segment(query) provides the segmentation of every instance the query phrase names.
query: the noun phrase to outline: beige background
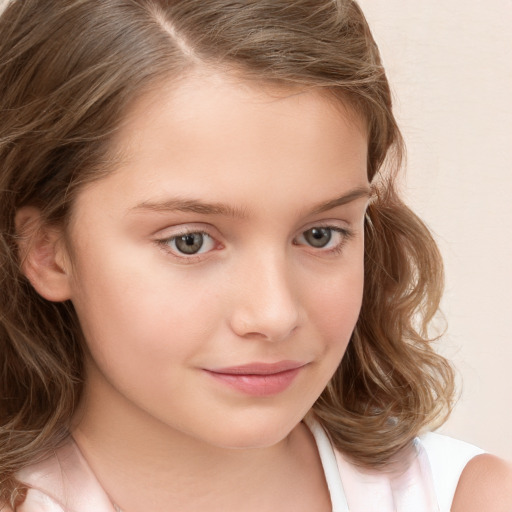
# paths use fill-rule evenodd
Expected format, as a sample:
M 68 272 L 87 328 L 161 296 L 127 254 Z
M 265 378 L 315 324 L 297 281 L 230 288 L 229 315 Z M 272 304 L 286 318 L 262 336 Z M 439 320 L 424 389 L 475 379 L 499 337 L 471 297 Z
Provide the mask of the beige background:
M 476 444 L 487 450 L 512 460 L 512 125 L 512 2 L 508 0 L 431 0 L 424 2 L 401 0 L 359 0 L 381 50 L 395 96 L 396 112 L 408 146 L 408 163 L 405 181 L 405 195 L 435 233 L 445 260 L 447 279 L 443 308 L 448 324 L 447 335 L 443 338 L 440 350 L 454 361 L 460 373 L 463 394 L 451 418 L 440 431 Z

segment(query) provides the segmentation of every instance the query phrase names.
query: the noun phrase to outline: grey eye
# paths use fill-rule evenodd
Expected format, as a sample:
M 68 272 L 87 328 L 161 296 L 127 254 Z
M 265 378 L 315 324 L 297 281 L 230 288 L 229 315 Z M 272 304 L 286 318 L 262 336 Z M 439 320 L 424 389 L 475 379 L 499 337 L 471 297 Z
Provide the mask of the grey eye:
M 330 241 L 332 237 L 332 229 L 328 228 L 320 227 L 315 227 L 304 232 L 303 235 L 307 243 L 313 247 L 318 248 L 322 248 L 326 246 Z
M 174 238 L 174 243 L 177 250 L 182 253 L 188 255 L 195 254 L 199 252 L 203 246 L 204 242 L 204 237 L 202 233 L 188 233 Z

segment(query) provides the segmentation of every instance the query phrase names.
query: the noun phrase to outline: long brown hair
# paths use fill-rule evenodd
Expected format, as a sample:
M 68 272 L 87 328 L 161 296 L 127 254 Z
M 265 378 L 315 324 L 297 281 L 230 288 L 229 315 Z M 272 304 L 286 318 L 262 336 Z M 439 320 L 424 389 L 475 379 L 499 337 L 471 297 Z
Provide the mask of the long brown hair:
M 439 306 L 443 277 L 439 253 L 427 228 L 398 198 L 393 177 L 400 164 L 403 142 L 392 112 L 390 90 L 376 45 L 359 6 L 352 0 L 61 0 L 12 0 L 0 18 L 0 318 L 0 501 L 16 502 L 15 471 L 47 455 L 69 436 L 69 423 L 80 399 L 83 381 L 81 333 L 72 303 L 54 303 L 41 299 L 21 272 L 14 221 L 15 212 L 24 205 L 38 206 L 46 222 L 65 226 L 75 196 L 83 185 L 104 175 L 116 164 L 109 146 L 128 104 L 165 78 L 176 79 L 198 64 L 235 70 L 245 80 L 319 89 L 352 107 L 366 122 L 368 137 L 368 176 L 376 192 L 366 217 L 365 285 L 362 309 L 351 342 L 336 374 L 313 408 L 337 447 L 359 464 L 373 467 L 384 466 L 425 427 L 443 423 L 451 408 L 454 385 L 452 368 L 432 348 L 427 328 Z

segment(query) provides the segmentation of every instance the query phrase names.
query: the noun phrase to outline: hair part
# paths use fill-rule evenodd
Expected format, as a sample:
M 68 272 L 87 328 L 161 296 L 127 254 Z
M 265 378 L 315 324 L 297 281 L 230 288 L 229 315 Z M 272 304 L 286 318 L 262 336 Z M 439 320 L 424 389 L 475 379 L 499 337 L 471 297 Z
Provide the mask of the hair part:
M 0 18 L 0 255 L 0 349 L 2 356 L 0 382 L 0 498 L 15 504 L 15 474 L 20 468 L 45 457 L 69 436 L 70 421 L 80 401 L 83 383 L 83 337 L 72 303 L 52 303 L 39 296 L 22 273 L 14 220 L 16 210 L 27 205 L 36 206 L 47 223 L 66 226 L 76 194 L 87 184 L 113 171 L 121 156 L 112 152 L 113 141 L 127 109 L 136 99 L 165 80 L 179 80 L 197 66 L 232 71 L 244 81 L 320 90 L 353 109 L 366 123 L 368 138 L 368 177 L 377 190 L 366 220 L 365 289 L 360 317 L 346 353 L 336 374 L 313 408 L 338 448 L 362 466 L 384 466 L 426 426 L 443 422 L 450 410 L 453 393 L 453 373 L 448 363 L 434 352 L 426 328 L 438 308 L 443 280 L 439 252 L 425 225 L 399 200 L 393 178 L 399 166 L 404 145 L 392 112 L 390 89 L 377 48 L 360 8 L 351 0 L 83 0 L 12 0 Z

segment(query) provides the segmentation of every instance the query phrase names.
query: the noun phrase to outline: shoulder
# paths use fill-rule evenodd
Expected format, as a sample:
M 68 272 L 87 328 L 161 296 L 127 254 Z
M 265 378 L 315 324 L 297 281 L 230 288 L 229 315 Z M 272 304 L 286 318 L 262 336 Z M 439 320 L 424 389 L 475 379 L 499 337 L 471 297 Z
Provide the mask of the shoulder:
M 447 436 L 435 433 L 431 433 L 421 438 L 429 457 L 434 479 L 440 500 L 441 510 L 449 510 L 453 512 L 512 512 L 512 467 L 509 463 L 470 444 Z
M 487 512 L 512 512 L 512 464 L 493 455 L 487 454 L 481 454 L 471 459 L 465 467 L 461 475 L 455 494 L 452 508 L 452 512 L 479 512 L 483 510 Z
M 420 436 L 421 444 L 427 454 L 437 496 L 440 502 L 441 510 L 450 510 L 456 488 L 460 477 L 467 463 L 476 456 L 483 454 L 483 450 L 471 444 L 455 438 L 435 432 L 430 432 Z

